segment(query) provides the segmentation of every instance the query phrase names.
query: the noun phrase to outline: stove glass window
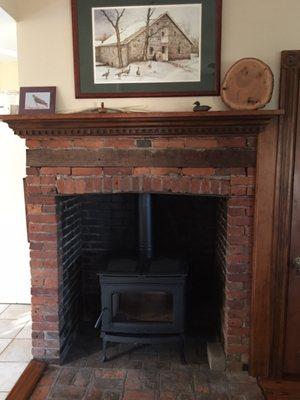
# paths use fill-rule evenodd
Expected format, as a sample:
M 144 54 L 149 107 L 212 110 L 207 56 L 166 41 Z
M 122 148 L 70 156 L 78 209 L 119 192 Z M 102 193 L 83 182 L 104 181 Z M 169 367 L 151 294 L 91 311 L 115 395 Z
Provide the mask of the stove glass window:
M 134 323 L 142 322 L 153 323 L 173 323 L 173 293 L 154 291 L 141 292 L 133 291 L 128 291 L 126 292 L 112 294 L 112 302 L 113 322 Z

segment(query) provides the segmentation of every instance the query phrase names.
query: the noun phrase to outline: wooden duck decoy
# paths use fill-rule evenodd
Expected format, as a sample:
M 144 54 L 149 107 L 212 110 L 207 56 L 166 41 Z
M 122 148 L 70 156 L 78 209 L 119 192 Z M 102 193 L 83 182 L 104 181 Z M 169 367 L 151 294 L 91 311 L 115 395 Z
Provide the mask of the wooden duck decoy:
M 208 111 L 212 108 L 210 106 L 206 105 L 201 105 L 199 101 L 196 101 L 193 105 L 193 111 L 196 112 L 203 111 L 201 112 Z

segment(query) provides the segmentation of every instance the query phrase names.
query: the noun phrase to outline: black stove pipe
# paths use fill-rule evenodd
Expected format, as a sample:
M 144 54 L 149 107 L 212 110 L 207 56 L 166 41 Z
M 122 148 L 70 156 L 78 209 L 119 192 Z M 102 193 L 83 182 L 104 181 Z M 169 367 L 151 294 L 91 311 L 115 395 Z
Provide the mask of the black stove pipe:
M 139 194 L 139 249 L 140 257 L 144 259 L 151 259 L 152 257 L 152 203 L 151 194 Z

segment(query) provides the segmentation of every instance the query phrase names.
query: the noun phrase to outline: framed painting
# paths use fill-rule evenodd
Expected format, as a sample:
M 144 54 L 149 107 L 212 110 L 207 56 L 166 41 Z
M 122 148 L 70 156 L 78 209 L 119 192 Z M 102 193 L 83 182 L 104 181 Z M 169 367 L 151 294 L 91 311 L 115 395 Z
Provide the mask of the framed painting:
M 72 0 L 73 39 L 74 49 L 75 84 L 76 98 L 139 97 L 219 95 L 220 89 L 220 56 L 222 0 L 127 0 L 125 5 L 123 0 Z
M 21 87 L 20 91 L 19 114 L 32 114 L 51 113 L 55 113 L 56 95 L 56 87 Z

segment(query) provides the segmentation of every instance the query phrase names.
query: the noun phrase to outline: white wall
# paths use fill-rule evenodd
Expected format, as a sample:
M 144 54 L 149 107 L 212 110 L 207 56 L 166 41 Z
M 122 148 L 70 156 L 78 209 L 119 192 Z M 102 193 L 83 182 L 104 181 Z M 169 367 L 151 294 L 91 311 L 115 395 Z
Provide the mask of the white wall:
M 1 182 L 0 203 L 0 303 L 30 303 L 30 284 L 29 251 L 26 234 L 25 211 L 23 185 L 22 179 L 25 175 L 25 147 L 24 140 L 14 135 L 12 131 L 8 128 L 6 124 L 0 122 L 0 178 Z
M 19 91 L 18 70 L 18 61 L 8 61 L 10 60 L 2 61 L 0 59 L 0 91 Z
M 48 85 L 53 85 L 58 87 L 57 111 L 69 111 L 82 109 L 99 104 L 101 100 L 75 100 L 74 94 L 73 56 L 70 0 L 19 0 L 18 48 L 20 59 L 19 73 L 21 86 Z M 270 65 L 275 75 L 276 81 L 274 95 L 268 108 L 276 108 L 278 103 L 278 87 L 281 50 L 300 48 L 300 0 L 223 0 L 222 64 L 222 78 L 227 69 L 238 59 L 251 56 L 260 58 Z M 148 111 L 179 110 L 190 110 L 195 98 L 153 98 L 151 99 L 105 99 L 105 105 L 112 106 L 145 105 Z M 202 100 L 219 109 L 225 108 L 220 99 L 215 97 Z
M 27 242 L 25 216 L 25 210 L 23 184 L 22 179 L 25 175 L 25 144 L 23 140 L 13 134 L 6 125 L 0 122 L 0 183 L 1 181 L 0 199 L 0 303 L 30 303 L 30 279 L 29 256 L 29 247 Z M 0 90 L 5 92 L 19 89 L 18 74 L 18 64 L 15 58 L 0 52 Z M 0 9 L 0 49 L 11 50 L 16 50 L 16 22 Z M 0 5 L 5 5 L 7 10 L 15 13 L 14 5 L 16 4 L 14 0 L 5 1 L 1 0 Z

